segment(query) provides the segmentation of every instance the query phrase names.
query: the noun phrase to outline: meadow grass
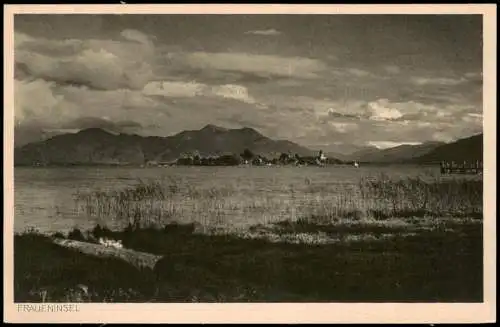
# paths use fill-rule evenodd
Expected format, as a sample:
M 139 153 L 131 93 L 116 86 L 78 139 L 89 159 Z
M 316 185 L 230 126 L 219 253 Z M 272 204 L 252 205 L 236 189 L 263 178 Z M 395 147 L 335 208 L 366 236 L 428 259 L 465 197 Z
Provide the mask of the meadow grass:
M 138 270 L 118 260 L 92 257 L 52 244 L 47 236 L 30 233 L 15 236 L 15 302 L 262 302 L 482 302 L 482 235 L 481 224 L 464 224 L 453 230 L 439 229 L 423 231 L 411 236 L 400 234 L 383 241 L 369 240 L 331 244 L 293 244 L 255 239 L 247 239 L 231 235 L 210 235 L 193 233 L 193 225 L 170 225 L 165 228 L 144 228 L 115 231 L 100 228 L 80 233 L 90 242 L 100 235 L 123 240 L 124 247 L 163 256 L 154 269 Z M 82 294 L 82 283 L 88 291 Z
M 14 236 L 14 302 L 138 302 L 147 301 L 152 293 L 151 289 L 153 281 L 147 271 L 141 271 L 117 259 L 104 259 L 69 250 L 52 243 L 49 237 L 32 230 Z M 76 233 L 74 232 L 68 236 L 73 237 Z

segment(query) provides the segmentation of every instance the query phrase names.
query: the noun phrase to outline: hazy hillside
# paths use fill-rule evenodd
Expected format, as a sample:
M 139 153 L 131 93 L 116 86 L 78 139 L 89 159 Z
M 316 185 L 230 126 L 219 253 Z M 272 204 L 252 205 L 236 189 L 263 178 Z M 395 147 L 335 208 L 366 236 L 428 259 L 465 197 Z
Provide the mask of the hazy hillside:
M 427 142 L 419 145 L 402 145 L 391 148 L 383 149 L 369 148 L 356 152 L 351 156 L 352 160 L 355 160 L 363 162 L 397 163 L 406 162 L 411 159 L 419 157 L 428 153 L 446 143 L 438 142 Z
M 366 159 L 370 157 L 370 156 L 380 152 L 381 150 L 373 146 L 367 146 L 349 155 L 348 156 L 349 160 L 364 161 L 370 161 L 368 160 L 364 160 Z
M 163 152 L 158 155 L 157 160 L 166 161 L 175 159 L 185 152 L 198 152 L 201 156 L 216 155 L 220 155 L 226 153 L 232 153 L 241 154 L 246 147 L 256 154 L 259 154 L 271 157 L 279 156 L 279 153 L 291 151 L 293 153 L 298 153 L 301 155 L 309 155 L 314 152 L 306 148 L 289 141 L 279 140 L 276 141 L 264 136 L 252 128 L 227 129 L 212 125 L 208 125 L 200 130 L 190 131 L 185 131 L 171 137 L 164 138 L 168 144 Z
M 138 135 L 120 134 L 113 134 L 98 128 L 86 129 L 74 134 L 63 134 L 44 141 L 28 144 L 15 150 L 15 165 L 31 165 L 35 163 L 50 164 L 140 164 L 150 161 L 169 161 L 174 160 L 185 153 L 198 153 L 202 156 L 217 155 L 228 153 L 241 154 L 246 147 L 256 154 L 274 157 L 283 152 L 297 153 L 302 156 L 313 155 L 315 152 L 292 142 L 281 140 L 273 140 L 264 136 L 252 128 L 226 129 L 212 125 L 208 125 L 199 130 L 186 131 L 167 137 L 143 137 Z
M 329 150 L 325 154 L 329 157 L 333 157 L 347 162 L 352 161 L 356 153 L 361 153 L 364 151 L 379 150 L 372 146 L 359 145 L 351 144 L 345 144 L 339 145 L 335 144 L 333 147 L 329 145 Z
M 426 154 L 414 159 L 414 162 L 423 163 L 433 163 L 443 161 L 453 161 L 460 162 L 467 161 L 469 162 L 483 159 L 483 133 L 458 140 L 452 143 L 442 145 L 438 147 Z
M 67 134 L 59 135 L 45 141 L 28 144 L 20 148 L 15 148 L 14 159 L 16 165 L 30 165 L 34 163 L 53 164 L 116 164 L 120 163 L 125 164 L 136 164 L 144 162 L 145 157 L 138 139 L 131 139 L 127 137 L 116 136 L 101 129 L 92 128 L 87 129 L 75 134 Z

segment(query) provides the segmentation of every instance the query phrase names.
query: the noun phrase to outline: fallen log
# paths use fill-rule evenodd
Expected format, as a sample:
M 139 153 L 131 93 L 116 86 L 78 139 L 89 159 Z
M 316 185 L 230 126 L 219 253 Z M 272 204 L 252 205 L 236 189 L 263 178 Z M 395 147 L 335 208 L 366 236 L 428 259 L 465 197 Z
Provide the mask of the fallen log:
M 59 238 L 53 238 L 52 241 L 56 244 L 63 247 L 73 249 L 85 254 L 93 255 L 99 257 L 105 257 L 109 258 L 111 257 L 120 259 L 140 269 L 143 268 L 149 268 L 153 270 L 157 263 L 163 256 L 148 253 L 135 251 L 130 249 L 110 247 L 99 244 Z

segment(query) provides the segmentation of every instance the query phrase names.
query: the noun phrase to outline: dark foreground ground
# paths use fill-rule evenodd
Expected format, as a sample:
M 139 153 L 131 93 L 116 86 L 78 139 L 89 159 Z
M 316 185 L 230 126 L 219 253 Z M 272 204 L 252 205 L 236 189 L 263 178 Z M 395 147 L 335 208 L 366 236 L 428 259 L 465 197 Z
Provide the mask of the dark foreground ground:
M 243 239 L 230 236 L 213 236 L 193 234 L 190 226 L 171 226 L 161 230 L 145 229 L 116 232 L 94 230 L 94 234 L 104 235 L 123 240 L 124 247 L 165 256 L 153 270 L 139 270 L 117 259 L 106 259 L 89 256 L 52 244 L 49 237 L 30 232 L 14 236 L 15 281 L 14 292 L 16 302 L 70 302 L 74 301 L 93 302 L 483 302 L 482 224 L 462 224 L 449 229 L 444 227 L 421 232 L 413 236 L 402 236 L 391 239 L 324 245 L 309 245 L 272 243 L 262 240 Z M 333 227 L 323 227 L 326 233 L 347 232 Z M 311 228 L 305 225 L 294 226 L 281 226 L 296 230 Z M 69 236 L 74 239 L 83 238 L 78 232 Z M 382 233 L 384 230 L 372 229 L 371 234 Z M 352 229 L 350 233 L 363 232 Z M 88 287 L 87 293 L 81 290 Z

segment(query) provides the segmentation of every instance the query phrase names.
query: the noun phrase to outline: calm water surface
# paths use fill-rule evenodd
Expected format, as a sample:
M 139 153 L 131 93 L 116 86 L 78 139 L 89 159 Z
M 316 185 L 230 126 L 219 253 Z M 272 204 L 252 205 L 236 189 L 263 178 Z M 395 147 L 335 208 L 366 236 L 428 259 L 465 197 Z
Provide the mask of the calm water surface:
M 14 171 L 14 197 L 15 207 L 14 228 L 16 232 L 21 232 L 29 227 L 34 227 L 43 232 L 66 231 L 74 227 L 87 228 L 92 226 L 97 220 L 77 211 L 75 204 L 75 194 L 81 191 L 118 189 L 137 184 L 139 179 L 144 181 L 173 179 L 182 184 L 188 184 L 198 189 L 221 188 L 238 188 L 241 196 L 252 196 L 252 194 L 265 192 L 277 197 L 288 191 L 292 187 L 297 190 L 306 185 L 327 185 L 333 189 L 338 186 L 355 185 L 361 177 L 374 177 L 381 173 L 385 173 L 393 177 L 414 176 L 426 173 L 439 173 L 438 168 L 407 166 L 361 167 L 357 169 L 353 167 L 272 167 L 182 167 L 148 168 L 34 168 L 16 167 Z

